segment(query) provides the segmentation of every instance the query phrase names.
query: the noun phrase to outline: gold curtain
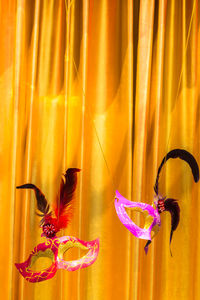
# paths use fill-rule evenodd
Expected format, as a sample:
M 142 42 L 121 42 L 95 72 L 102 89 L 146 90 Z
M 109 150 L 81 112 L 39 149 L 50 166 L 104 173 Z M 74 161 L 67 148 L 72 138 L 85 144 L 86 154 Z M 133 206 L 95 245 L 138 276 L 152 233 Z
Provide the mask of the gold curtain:
M 0 153 L 0 236 L 1 240 L 0 255 L 0 282 L 2 299 L 27 300 L 37 299 L 48 300 L 53 299 L 104 300 L 108 299 L 133 300 L 200 299 L 200 277 L 199 198 L 200 185 L 194 183 L 189 167 L 179 160 L 168 161 L 160 177 L 160 189 L 163 195 L 178 199 L 181 210 L 180 224 L 174 235 L 172 243 L 172 258 L 169 250 L 170 216 L 167 212 L 161 215 L 162 224 L 160 232 L 151 245 L 147 257 L 144 252 L 145 241 L 136 238 L 120 223 L 114 208 L 115 188 L 129 200 L 151 203 L 153 198 L 153 187 L 158 166 L 165 154 L 173 148 L 183 148 L 190 151 L 200 163 L 199 101 L 200 89 L 200 48 L 199 5 L 198 0 L 120 0 L 6 0 L 0 0 L 0 7 Z M 72 224 L 62 234 L 75 236 L 83 240 L 100 239 L 100 252 L 97 260 L 92 266 L 76 272 L 58 271 L 53 279 L 34 284 L 27 282 L 18 272 L 13 263 L 24 261 L 35 246 L 42 241 L 39 220 L 35 213 L 36 205 L 33 192 L 16 190 L 16 185 L 31 182 L 40 187 L 51 204 L 59 188 L 61 174 L 69 167 L 81 168 Z M 137 224 L 141 223 L 140 216 L 132 216 Z

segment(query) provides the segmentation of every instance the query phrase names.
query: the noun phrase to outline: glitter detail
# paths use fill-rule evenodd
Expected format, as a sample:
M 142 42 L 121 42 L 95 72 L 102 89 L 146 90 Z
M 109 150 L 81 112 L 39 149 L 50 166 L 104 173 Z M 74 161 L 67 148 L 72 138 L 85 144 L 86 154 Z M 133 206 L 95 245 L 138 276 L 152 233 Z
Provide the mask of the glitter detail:
M 55 224 L 44 224 L 42 228 L 43 231 L 46 237 L 50 238 L 54 237 L 56 233 L 56 229 L 54 225 Z

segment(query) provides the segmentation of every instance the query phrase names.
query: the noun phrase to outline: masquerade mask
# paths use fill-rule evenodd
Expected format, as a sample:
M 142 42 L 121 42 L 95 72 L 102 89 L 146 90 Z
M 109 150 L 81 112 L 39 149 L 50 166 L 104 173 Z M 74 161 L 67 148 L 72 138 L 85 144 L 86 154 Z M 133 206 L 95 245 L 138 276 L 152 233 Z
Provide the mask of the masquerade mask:
M 159 229 L 160 223 L 161 225 L 160 219 L 160 215 L 157 209 L 148 204 L 130 201 L 125 198 L 117 191 L 116 190 L 115 204 L 115 208 L 118 216 L 123 225 L 135 236 L 141 239 L 151 240 L 151 234 L 152 228 L 156 234 L 157 233 Z M 145 219 L 145 223 L 144 228 L 142 228 L 136 225 L 130 218 L 126 212 L 125 208 L 128 208 L 134 211 L 141 212 L 143 215 Z
M 34 248 L 29 257 L 24 263 L 15 264 L 17 268 L 21 274 L 27 281 L 32 282 L 38 282 L 46 280 L 52 278 L 55 274 L 58 269 L 64 269 L 68 271 L 73 271 L 87 267 L 94 263 L 97 258 L 99 250 L 99 239 L 90 242 L 86 242 L 78 239 L 74 237 L 66 236 L 58 238 L 47 239 L 46 242 L 39 244 Z M 75 247 L 88 251 L 86 255 L 77 260 L 70 261 L 66 261 L 63 259 L 63 255 L 68 249 Z M 30 269 L 39 257 L 47 257 L 51 259 L 52 263 L 50 267 L 46 269 L 39 272 L 35 272 Z
M 159 176 L 162 168 L 166 161 L 171 158 L 179 158 L 187 162 L 191 169 L 195 182 L 198 182 L 199 178 L 199 170 L 198 165 L 194 157 L 188 152 L 184 150 L 180 149 L 174 149 L 167 154 L 163 159 L 158 169 L 157 176 L 154 188 L 155 194 L 153 203 L 151 207 L 151 205 L 139 202 L 134 202 L 130 201 L 125 198 L 116 190 L 115 204 L 115 208 L 118 216 L 123 225 L 135 236 L 138 238 L 148 240 L 144 249 L 147 254 L 148 250 L 148 247 L 152 239 L 158 232 L 161 224 L 160 217 L 161 212 L 165 211 L 169 211 L 171 215 L 171 225 L 170 244 L 174 230 L 178 227 L 180 216 L 180 209 L 177 200 L 164 197 L 164 198 L 159 195 L 158 190 L 158 186 Z M 129 208 L 135 211 L 141 212 L 144 215 L 145 221 L 144 229 L 138 226 L 131 220 L 126 212 L 125 208 Z M 155 232 L 153 236 L 151 236 L 151 231 Z
M 27 260 L 22 263 L 15 264 L 22 276 L 30 282 L 37 282 L 49 279 L 53 277 L 58 269 L 65 269 L 69 271 L 73 271 L 87 267 L 94 263 L 97 258 L 99 250 L 99 239 L 89 242 L 82 241 L 75 237 L 66 236 L 60 237 L 56 237 L 56 233 L 67 227 L 72 215 L 72 210 L 71 210 L 77 183 L 77 174 L 75 174 L 81 170 L 77 169 L 68 169 L 65 174 L 61 182 L 59 197 L 57 197 L 54 205 L 54 209 L 50 212 L 50 207 L 44 195 L 35 185 L 29 183 L 16 187 L 19 189 L 24 188 L 33 189 L 35 193 L 37 202 L 37 207 L 40 212 L 39 216 L 43 217 L 40 223 L 43 232 L 42 236 L 47 238 L 45 242 L 37 245 L 33 250 Z M 63 258 L 63 254 L 69 249 L 75 247 L 88 251 L 86 255 L 77 260 L 69 261 L 65 261 Z M 51 259 L 52 263 L 50 267 L 39 272 L 34 272 L 31 268 L 35 262 L 40 257 L 47 257 Z

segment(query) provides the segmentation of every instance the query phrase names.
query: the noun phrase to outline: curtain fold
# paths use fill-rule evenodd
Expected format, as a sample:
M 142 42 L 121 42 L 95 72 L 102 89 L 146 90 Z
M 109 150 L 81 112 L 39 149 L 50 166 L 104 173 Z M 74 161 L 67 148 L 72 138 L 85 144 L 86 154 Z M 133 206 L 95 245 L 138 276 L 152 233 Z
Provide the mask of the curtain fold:
M 159 187 L 161 195 L 178 199 L 181 210 L 180 223 L 174 234 L 171 246 L 173 257 L 170 256 L 169 243 L 171 221 L 169 213 L 161 213 L 161 230 L 149 247 L 148 255 L 143 251 L 146 241 L 137 239 L 120 222 L 114 208 L 115 189 L 129 200 L 152 204 L 154 193 L 153 188 L 159 164 L 166 153 L 175 148 L 188 149 L 200 163 L 199 74 L 200 33 L 199 1 L 135 0 L 47 0 L 0 0 L 0 90 L 1 94 L 0 117 L 0 166 L 0 236 L 1 240 L 0 257 L 0 282 L 2 299 L 26 300 L 39 299 L 66 299 L 89 300 L 112 299 L 135 300 L 200 299 L 199 216 L 199 183 L 195 184 L 188 166 L 179 159 L 168 161 L 161 173 Z M 100 238 L 100 251 L 97 260 L 92 266 L 75 272 L 58 271 L 52 279 L 34 284 L 27 282 L 16 269 L 14 263 L 25 261 L 35 246 L 44 241 L 36 212 L 36 200 L 32 190 L 16 190 L 16 186 L 29 182 L 38 186 L 52 205 L 58 191 L 62 174 L 70 167 L 80 168 L 72 222 L 60 235 L 69 235 L 88 241 Z M 84 251 L 71 250 L 64 257 L 69 260 L 82 256 Z M 140 214 L 129 213 L 135 223 L 142 226 L 143 220 Z M 47 267 L 49 261 L 40 258 L 34 270 Z

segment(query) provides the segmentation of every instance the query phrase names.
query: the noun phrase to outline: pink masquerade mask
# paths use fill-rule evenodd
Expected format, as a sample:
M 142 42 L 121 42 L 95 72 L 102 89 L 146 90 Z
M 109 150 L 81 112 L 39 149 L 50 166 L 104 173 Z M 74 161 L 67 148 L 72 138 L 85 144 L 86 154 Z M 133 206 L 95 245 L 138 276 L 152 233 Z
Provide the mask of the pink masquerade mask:
M 152 229 L 155 233 L 157 233 L 161 224 L 160 217 L 160 215 L 157 208 L 145 203 L 134 202 L 130 201 L 125 198 L 117 191 L 116 190 L 115 204 L 115 208 L 119 218 L 123 225 L 135 236 L 141 239 L 151 240 L 151 233 Z M 144 215 L 145 221 L 144 229 L 136 225 L 130 218 L 126 212 L 125 208 L 128 208 L 135 211 L 140 212 Z
M 60 193 L 56 200 L 53 211 L 50 211 L 50 207 L 45 197 L 39 189 L 34 184 L 25 184 L 16 188 L 29 188 L 34 190 L 36 196 L 38 209 L 42 214 L 38 215 L 43 217 L 40 223 L 43 231 L 42 236 L 46 236 L 46 241 L 37 245 L 31 253 L 28 259 L 24 262 L 15 264 L 22 276 L 29 282 L 40 282 L 52 278 L 58 269 L 64 269 L 68 271 L 73 271 L 87 267 L 94 263 L 97 258 L 99 251 L 99 239 L 87 242 L 78 239 L 78 238 L 69 236 L 57 237 L 56 233 L 67 226 L 70 220 L 72 214 L 71 209 L 77 182 L 77 174 L 75 174 L 81 170 L 78 169 L 68 169 L 64 176 L 64 181 L 62 178 L 60 189 Z M 79 259 L 71 261 L 65 261 L 63 258 L 64 253 L 69 249 L 75 247 L 85 250 L 87 250 L 87 254 Z M 47 257 L 51 259 L 52 263 L 50 267 L 37 273 L 31 269 L 34 264 L 39 257 Z
M 32 282 L 38 282 L 46 280 L 52 278 L 55 274 L 58 269 L 64 269 L 68 271 L 73 271 L 87 267 L 94 263 L 97 258 L 99 250 L 99 239 L 90 242 L 86 242 L 70 236 L 64 236 L 59 238 L 55 237 L 51 239 L 47 239 L 44 243 L 39 244 L 34 248 L 29 257 L 25 262 L 15 264 L 17 268 L 21 274 L 27 281 Z M 63 259 L 63 255 L 68 249 L 75 247 L 88 251 L 86 255 L 77 260 L 70 261 L 66 261 Z M 50 267 L 46 269 L 39 272 L 35 272 L 30 269 L 39 257 L 47 257 L 51 259 L 52 263 Z
M 173 158 L 179 158 L 187 162 L 191 169 L 195 182 L 198 182 L 199 178 L 199 170 L 198 165 L 194 157 L 190 153 L 185 150 L 179 149 L 174 149 L 167 154 L 163 159 L 158 169 L 156 181 L 154 188 L 155 193 L 154 200 L 153 204 L 151 205 L 144 203 L 138 202 L 134 202 L 130 201 L 125 198 L 116 190 L 115 203 L 115 208 L 118 216 L 123 225 L 135 236 L 138 238 L 148 240 L 144 248 L 147 255 L 148 247 L 151 242 L 152 238 L 158 233 L 161 223 L 160 216 L 161 212 L 165 211 L 169 211 L 171 215 L 171 226 L 170 243 L 171 243 L 173 232 L 177 227 L 179 223 L 180 215 L 180 209 L 177 200 L 164 197 L 164 198 L 159 195 L 158 190 L 158 182 L 160 173 L 163 166 L 168 159 Z M 144 228 L 137 226 L 130 218 L 126 212 L 125 207 L 138 212 L 141 212 L 144 216 L 145 221 Z M 152 236 L 152 230 L 154 234 Z

